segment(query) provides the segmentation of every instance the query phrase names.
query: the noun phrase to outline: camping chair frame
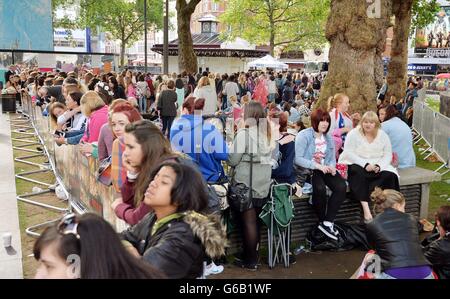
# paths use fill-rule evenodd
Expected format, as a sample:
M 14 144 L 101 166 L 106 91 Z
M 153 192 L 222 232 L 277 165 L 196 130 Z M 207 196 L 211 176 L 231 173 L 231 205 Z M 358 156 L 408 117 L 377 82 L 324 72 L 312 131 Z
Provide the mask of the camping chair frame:
M 276 223 L 275 214 L 275 203 L 273 199 L 273 192 L 275 188 L 282 186 L 287 186 L 289 191 L 289 199 L 288 197 L 289 204 L 293 205 L 292 200 L 292 185 L 284 183 L 282 184 L 277 184 L 276 182 L 272 184 L 270 191 L 270 197 L 269 202 L 271 203 L 270 212 L 270 226 L 267 230 L 268 242 L 268 260 L 269 268 L 273 269 L 278 261 L 283 261 L 285 268 L 289 267 L 289 253 L 290 249 L 288 244 L 290 244 L 290 236 L 291 222 L 286 226 L 284 230 L 280 229 L 280 225 Z

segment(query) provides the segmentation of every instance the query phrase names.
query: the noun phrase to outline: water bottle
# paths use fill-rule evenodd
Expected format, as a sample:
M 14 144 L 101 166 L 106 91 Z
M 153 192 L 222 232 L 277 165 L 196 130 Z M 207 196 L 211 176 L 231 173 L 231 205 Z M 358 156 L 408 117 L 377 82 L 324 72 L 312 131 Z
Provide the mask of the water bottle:
M 304 248 L 304 246 L 301 246 L 297 248 L 294 250 L 294 255 L 297 255 L 305 251 Z

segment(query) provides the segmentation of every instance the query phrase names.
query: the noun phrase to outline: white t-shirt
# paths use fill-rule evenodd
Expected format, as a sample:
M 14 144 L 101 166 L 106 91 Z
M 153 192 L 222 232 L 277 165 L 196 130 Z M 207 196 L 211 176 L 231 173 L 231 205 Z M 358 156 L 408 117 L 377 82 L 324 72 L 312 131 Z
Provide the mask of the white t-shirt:
M 324 165 L 324 161 L 327 147 L 327 144 L 324 136 L 322 134 L 318 139 L 316 136 L 315 141 L 315 151 L 313 157 L 314 161 L 319 164 Z
M 235 96 L 239 94 L 239 89 L 238 85 L 234 82 L 227 82 L 225 85 L 223 90 L 223 94 L 227 95 L 227 99 L 229 100 L 231 96 Z
M 269 94 L 273 94 L 277 93 L 277 90 L 275 81 L 269 80 L 267 80 L 267 85 Z

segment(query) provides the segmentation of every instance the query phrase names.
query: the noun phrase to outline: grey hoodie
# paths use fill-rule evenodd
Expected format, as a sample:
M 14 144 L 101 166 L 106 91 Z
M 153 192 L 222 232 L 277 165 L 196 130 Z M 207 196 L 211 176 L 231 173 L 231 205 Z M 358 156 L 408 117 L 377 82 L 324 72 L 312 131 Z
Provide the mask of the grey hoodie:
M 242 183 L 249 187 L 250 185 L 250 153 L 253 153 L 252 189 L 254 198 L 263 198 L 267 197 L 270 189 L 271 177 L 271 172 L 272 168 L 271 163 L 271 154 L 275 147 L 273 140 L 267 140 L 265 132 L 261 132 L 258 135 L 258 128 L 255 126 L 239 130 L 233 142 L 233 144 L 230 150 L 228 164 L 234 167 L 234 180 L 238 183 Z

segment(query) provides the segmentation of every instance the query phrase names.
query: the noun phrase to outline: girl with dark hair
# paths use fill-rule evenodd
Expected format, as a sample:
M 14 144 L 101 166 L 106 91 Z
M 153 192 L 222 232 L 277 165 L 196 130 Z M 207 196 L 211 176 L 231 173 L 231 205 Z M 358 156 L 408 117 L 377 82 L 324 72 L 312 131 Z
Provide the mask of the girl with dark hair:
M 413 147 L 413 138 L 411 130 L 405 122 L 398 117 L 398 111 L 394 105 L 389 105 L 387 106 L 383 106 L 379 108 L 378 112 L 381 123 L 381 128 L 389 137 L 392 147 L 393 154 L 397 159 L 398 167 L 399 169 L 411 167 L 416 167 L 416 159 Z
M 150 178 L 151 180 L 145 193 L 144 204 L 150 207 L 152 211 L 136 225 L 121 234 L 124 241 L 128 241 L 128 250 L 136 256 L 141 256 L 145 261 L 166 274 L 168 278 L 178 279 L 183 278 L 194 279 L 200 277 L 203 272 L 203 262 L 205 254 L 212 258 L 219 257 L 225 253 L 226 239 L 226 230 L 217 216 L 205 216 L 200 213 L 208 207 L 208 197 L 205 184 L 199 172 L 192 167 L 182 163 L 166 162 L 157 167 L 153 172 Z
M 177 109 L 176 105 L 177 101 L 177 95 L 175 91 L 174 92 L 175 87 L 175 83 L 173 80 L 169 80 L 167 84 L 167 90 L 162 91 L 158 99 L 157 104 L 157 108 L 160 114 L 162 121 L 163 127 L 162 129 L 164 136 L 169 136 L 171 127 L 174 120 L 177 115 Z
M 122 162 L 127 171 L 127 177 L 121 188 L 121 193 L 122 197 L 117 199 L 113 202 L 112 207 L 119 218 L 132 225 L 138 223 L 149 211 L 148 206 L 142 204 L 145 191 L 148 185 L 148 175 L 153 169 L 157 165 L 162 161 L 175 157 L 171 149 L 169 141 L 163 136 L 160 129 L 150 121 L 146 120 L 142 120 L 128 124 L 125 128 L 124 139 L 125 149 L 122 156 Z
M 312 170 L 312 184 L 313 188 L 312 201 L 314 208 L 319 219 L 318 229 L 331 239 L 338 240 L 338 232 L 334 227 L 334 221 L 338 211 L 346 196 L 346 185 L 344 180 L 336 169 L 336 163 L 334 146 L 334 142 L 331 137 L 327 134 L 330 128 L 330 115 L 325 111 L 318 109 L 311 114 L 311 121 L 312 127 L 299 132 L 296 138 L 295 145 L 295 163 L 299 166 Z M 331 197 L 327 200 L 326 187 L 329 187 L 332 192 Z
M 278 148 L 275 153 L 276 167 L 272 169 L 272 177 L 277 183 L 282 184 L 280 183 L 294 184 L 296 179 L 294 169 L 295 145 L 295 135 L 291 134 L 287 132 L 288 122 L 288 112 L 280 112 L 275 114 L 272 119 L 278 119 L 279 135 L 280 135 L 277 141 Z
M 57 138 L 55 138 L 55 142 L 59 145 L 64 144 L 68 144 L 73 145 L 78 144 L 80 140 L 83 136 L 85 131 L 87 119 L 81 112 L 81 99 L 83 95 L 81 92 L 73 92 L 68 94 L 66 101 L 67 107 L 69 110 L 59 117 L 57 121 L 59 123 L 65 123 L 70 119 L 70 129 L 66 132 L 64 136 L 60 136 Z
M 230 200 L 231 207 L 239 213 L 242 224 L 242 230 L 244 255 L 240 259 L 236 259 L 236 263 L 240 266 L 252 270 L 257 270 L 259 239 L 259 230 L 258 215 L 266 201 L 269 194 L 271 179 L 271 154 L 275 146 L 271 134 L 271 127 L 267 119 L 262 105 L 258 102 L 251 101 L 245 108 L 243 126 L 238 131 L 231 147 L 228 162 L 230 166 L 234 167 L 231 183 L 236 191 L 241 190 L 246 194 L 233 196 L 236 200 L 242 197 L 248 198 L 245 203 L 235 202 Z
M 436 213 L 435 217 L 436 221 L 436 225 L 439 233 L 438 239 L 434 241 L 424 248 L 425 257 L 432 265 L 434 270 L 440 279 L 450 279 L 450 205 L 441 206 Z
M 117 234 L 110 224 L 97 215 L 88 213 L 78 217 L 73 214 L 66 215 L 59 224 L 48 227 L 38 239 L 34 245 L 33 252 L 35 259 L 40 263 L 34 278 L 43 279 L 66 279 L 70 278 L 93 279 L 156 279 L 165 278 L 164 274 L 147 264 L 141 262 L 126 251 Z
M 124 89 L 122 86 L 120 86 L 117 80 L 114 76 L 110 76 L 108 80 L 109 87 L 111 88 L 114 94 L 113 97 L 115 99 L 120 99 L 118 98 L 125 99 L 126 99 L 126 97 Z

